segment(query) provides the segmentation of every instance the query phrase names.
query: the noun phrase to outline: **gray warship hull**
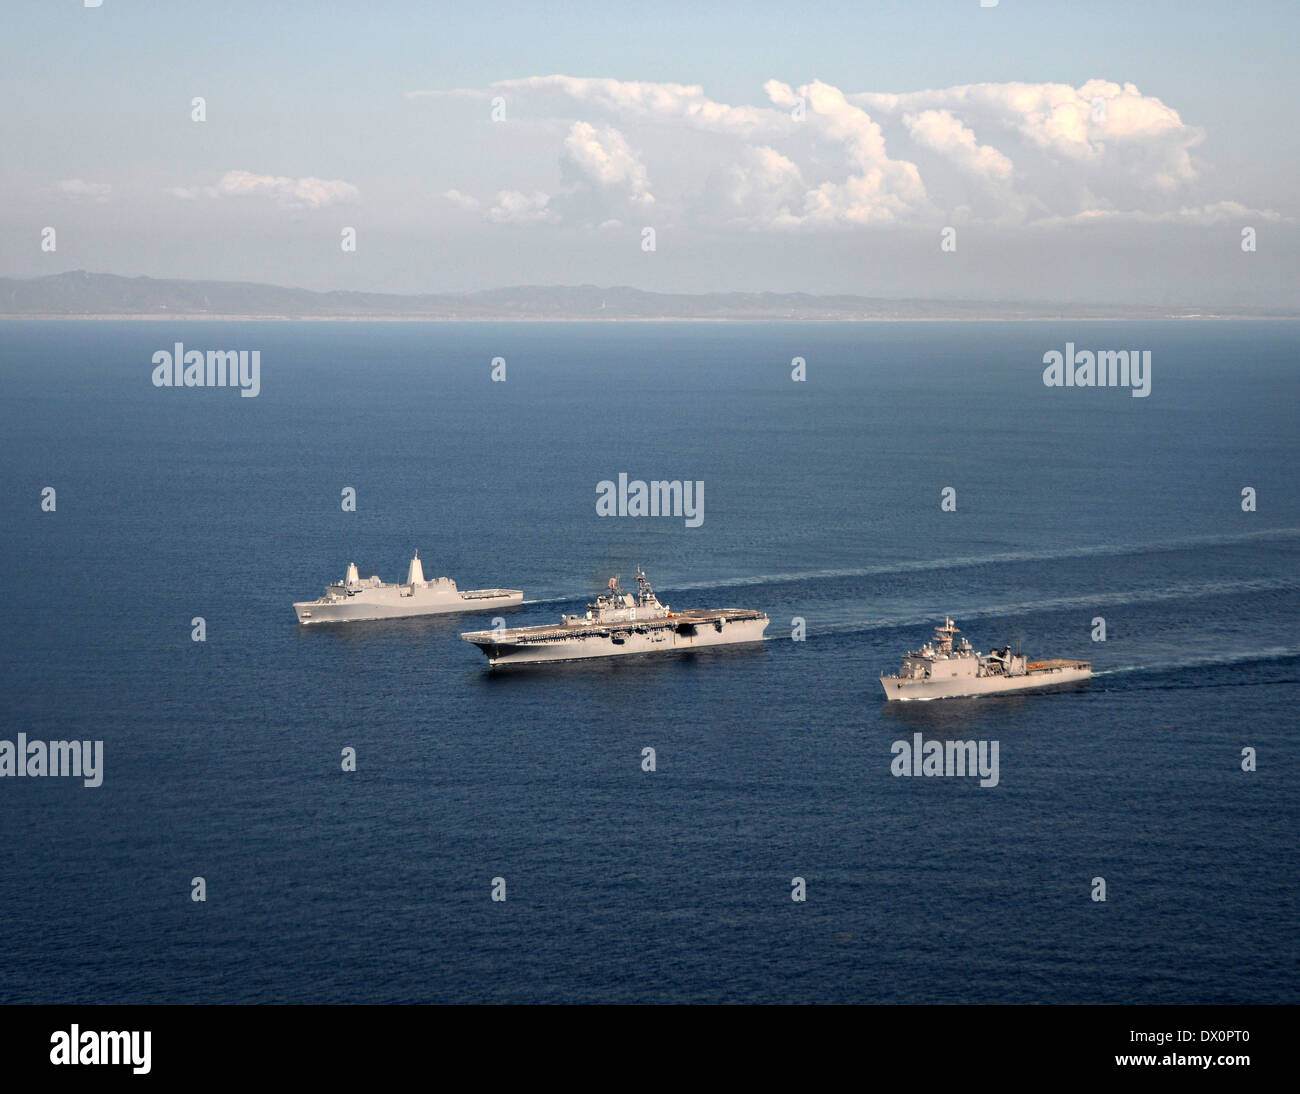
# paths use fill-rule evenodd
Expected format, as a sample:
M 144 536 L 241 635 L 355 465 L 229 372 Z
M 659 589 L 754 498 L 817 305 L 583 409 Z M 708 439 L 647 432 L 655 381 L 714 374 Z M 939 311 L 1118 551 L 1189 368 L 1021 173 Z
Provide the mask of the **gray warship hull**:
M 1006 646 L 984 655 L 974 650 L 965 638 L 954 641 L 960 632 L 951 619 L 945 618 L 944 625 L 934 627 L 934 640 L 906 653 L 898 673 L 880 675 L 880 682 L 888 701 L 910 701 L 971 697 L 1038 690 L 1083 682 L 1091 678 L 1091 665 L 1086 661 L 1059 659 L 1030 662 L 1025 655 Z
M 417 552 L 410 564 L 406 583 L 386 584 L 376 576 L 360 578 L 355 564 L 349 564 L 343 581 L 327 587 L 323 596 L 317 600 L 292 604 L 299 622 L 304 625 L 382 620 L 508 608 L 522 604 L 523 591 L 510 589 L 459 590 L 453 580 L 443 577 L 425 581 L 422 565 Z
M 624 594 L 616 576 L 608 582 L 608 591 L 589 605 L 585 615 L 563 615 L 559 624 L 462 633 L 462 638 L 478 647 L 486 656 L 491 667 L 573 661 L 607 657 L 674 652 L 718 646 L 761 642 L 769 620 L 764 612 L 741 609 L 691 610 L 677 613 L 659 601 L 644 573 L 637 569 L 637 595 Z
M 764 613 L 737 609 L 685 611 L 667 618 L 621 623 L 568 624 L 465 633 L 461 637 L 482 649 L 491 667 L 581 660 L 604 657 L 673 652 L 719 646 L 762 642 L 769 619 Z
M 1091 679 L 1091 666 L 1083 661 L 1042 662 L 1042 667 L 1031 668 L 1019 675 L 1005 676 L 955 676 L 945 679 L 938 677 L 923 679 L 901 679 L 897 676 L 882 676 L 880 680 L 887 699 L 891 701 L 920 701 L 948 698 L 963 698 L 1028 691 L 1079 683 Z
M 422 598 L 415 596 L 386 599 L 353 597 L 342 601 L 323 600 L 293 604 L 300 624 L 340 623 L 405 618 L 441 614 L 471 612 L 513 607 L 522 603 L 523 593 L 519 590 L 467 590 L 449 598 Z

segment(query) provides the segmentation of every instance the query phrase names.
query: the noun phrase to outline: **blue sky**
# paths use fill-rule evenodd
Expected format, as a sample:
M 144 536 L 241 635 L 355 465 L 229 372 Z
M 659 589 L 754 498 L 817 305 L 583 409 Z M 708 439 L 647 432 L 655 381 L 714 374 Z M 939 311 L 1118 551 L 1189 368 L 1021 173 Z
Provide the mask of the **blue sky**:
M 7 4 L 0 53 L 3 212 L 0 216 L 0 274 L 23 277 L 77 267 L 135 275 L 235 278 L 323 288 L 442 291 L 524 283 L 614 283 L 691 291 L 750 289 L 865 292 L 878 295 L 1167 301 L 1173 303 L 1285 303 L 1296 280 L 1297 4 L 1143 3 L 977 2 L 788 5 L 580 4 L 548 5 L 141 3 L 107 0 L 96 10 L 68 2 Z M 1096 98 L 1106 98 L 1110 115 L 1075 134 L 1061 128 Z M 490 86 L 550 75 L 617 81 L 612 90 L 591 84 Z M 757 110 L 756 122 L 699 123 L 715 107 Z M 808 124 L 795 129 L 780 122 L 799 98 L 812 106 Z M 1259 232 L 1259 250 L 1244 257 L 1237 240 L 1246 225 Z M 40 252 L 42 227 L 58 228 L 58 251 Z M 356 252 L 339 250 L 341 228 L 357 229 Z M 940 231 L 955 227 L 956 252 L 939 252 Z M 205 97 L 207 121 L 191 121 L 192 97 Z M 656 92 L 660 85 L 699 87 L 698 96 Z M 497 94 L 506 100 L 504 124 L 489 119 Z M 644 227 L 656 228 L 656 251 L 641 249 Z

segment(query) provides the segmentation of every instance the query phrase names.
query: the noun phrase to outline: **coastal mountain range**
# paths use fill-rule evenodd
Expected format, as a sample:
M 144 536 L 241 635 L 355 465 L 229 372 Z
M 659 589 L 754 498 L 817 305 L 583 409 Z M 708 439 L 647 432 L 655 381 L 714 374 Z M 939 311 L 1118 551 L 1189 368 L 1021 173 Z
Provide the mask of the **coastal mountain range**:
M 664 293 L 619 286 L 519 286 L 470 292 L 409 295 L 350 291 L 318 291 L 246 282 L 135 278 L 76 270 L 30 279 L 0 278 L 0 318 L 223 318 L 333 320 L 883 320 L 1026 319 L 1296 318 L 1300 312 L 1257 309 L 1045 302 L 1009 302 L 760 292 Z

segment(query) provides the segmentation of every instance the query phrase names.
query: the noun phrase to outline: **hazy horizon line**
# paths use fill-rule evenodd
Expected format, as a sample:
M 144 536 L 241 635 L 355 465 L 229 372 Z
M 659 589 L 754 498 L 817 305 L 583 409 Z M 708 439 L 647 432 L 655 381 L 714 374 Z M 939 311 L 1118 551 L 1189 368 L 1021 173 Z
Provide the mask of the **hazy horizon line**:
M 878 295 L 849 292 L 813 292 L 797 289 L 716 289 L 696 292 L 649 289 L 630 284 L 602 284 L 595 282 L 519 282 L 483 288 L 442 291 L 399 292 L 365 289 L 315 289 L 272 282 L 195 277 L 159 277 L 149 274 L 134 275 L 74 268 L 27 277 L 0 274 L 0 282 L 30 284 L 75 276 L 168 285 L 215 285 L 289 292 L 314 298 L 370 296 L 395 301 L 418 301 L 422 299 L 464 299 L 511 292 L 586 291 L 635 294 L 649 298 L 703 301 L 719 296 L 753 301 L 765 298 L 795 298 L 814 304 L 839 301 L 1005 308 L 1024 307 L 1062 309 L 1062 315 L 973 317 L 969 316 L 862 316 L 810 317 L 808 321 L 914 321 L 985 318 L 1006 321 L 1035 321 L 1055 318 L 1101 320 L 1140 317 L 1178 319 L 1214 318 L 1275 319 L 1300 318 L 1300 310 L 1288 311 L 1269 306 L 1217 305 L 1205 303 L 1127 304 L 1062 300 L 1058 298 Z M 40 319 L 96 318 L 115 319 L 182 318 L 205 319 L 309 319 L 397 321 L 440 321 L 428 316 L 361 315 L 299 316 L 236 311 L 179 313 L 166 311 L 112 312 L 12 312 L 0 300 L 0 317 Z M 613 315 L 606 318 L 585 315 L 573 317 L 550 317 L 552 321 L 722 321 L 762 317 Z M 449 321 L 510 320 L 543 321 L 548 317 L 520 316 L 448 316 Z

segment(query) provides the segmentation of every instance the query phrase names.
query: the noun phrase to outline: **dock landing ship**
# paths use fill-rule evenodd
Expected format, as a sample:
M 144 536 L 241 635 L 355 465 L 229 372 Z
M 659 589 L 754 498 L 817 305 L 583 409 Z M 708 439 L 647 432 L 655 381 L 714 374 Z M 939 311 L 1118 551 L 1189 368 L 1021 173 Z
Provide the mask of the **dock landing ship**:
M 770 618 L 763 612 L 740 609 L 700 609 L 676 612 L 659 602 L 645 574 L 637 569 L 637 596 L 624 594 L 617 576 L 609 581 L 608 590 L 589 605 L 585 615 L 564 615 L 558 624 L 462 633 L 463 639 L 479 647 L 487 657 L 490 667 L 671 651 L 761 641 Z
M 1088 680 L 1092 673 L 1090 662 L 1062 659 L 1029 662 L 1024 655 L 1012 652 L 1009 646 L 992 650 L 987 656 L 974 651 L 966 638 L 953 641 L 960 632 L 951 619 L 945 618 L 945 624 L 934 628 L 934 641 L 906 654 L 898 673 L 880 676 L 887 700 L 919 700 L 976 696 L 1044 688 Z
M 426 582 L 418 550 L 410 563 L 406 583 L 385 585 L 376 575 L 360 580 L 355 563 L 349 563 L 343 582 L 327 586 L 323 597 L 314 601 L 293 603 L 300 624 L 309 624 L 402 618 L 445 613 L 490 610 L 520 605 L 523 599 L 523 591 L 506 589 L 458 590 L 455 582 L 443 576 Z

